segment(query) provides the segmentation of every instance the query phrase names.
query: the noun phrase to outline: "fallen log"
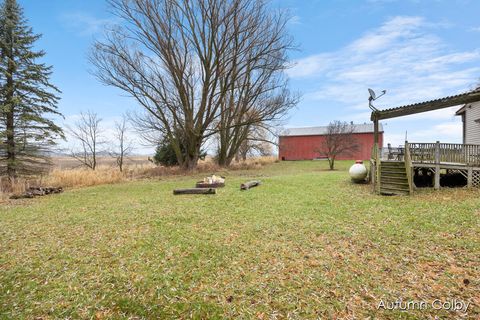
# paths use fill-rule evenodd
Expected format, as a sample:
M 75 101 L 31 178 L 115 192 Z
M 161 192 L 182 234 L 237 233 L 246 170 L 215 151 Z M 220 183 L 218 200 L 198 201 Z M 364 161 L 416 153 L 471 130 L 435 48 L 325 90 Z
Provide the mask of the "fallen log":
M 24 199 L 33 198 L 39 196 L 46 196 L 46 195 L 62 193 L 64 188 L 60 187 L 30 187 L 30 188 L 26 190 L 26 192 L 22 194 L 13 195 L 9 198 L 12 199 Z
M 173 190 L 173 194 L 176 195 L 195 194 L 216 194 L 216 189 L 214 188 L 191 188 L 189 189 L 177 189 Z
M 251 181 L 241 184 L 240 189 L 241 190 L 249 190 L 251 188 L 256 187 L 261 185 L 261 181 Z

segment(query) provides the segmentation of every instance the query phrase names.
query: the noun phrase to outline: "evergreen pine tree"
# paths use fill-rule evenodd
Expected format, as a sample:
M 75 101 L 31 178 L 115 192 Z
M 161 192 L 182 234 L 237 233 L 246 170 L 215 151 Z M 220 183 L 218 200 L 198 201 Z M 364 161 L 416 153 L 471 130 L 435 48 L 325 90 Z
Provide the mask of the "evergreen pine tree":
M 45 51 L 34 51 L 34 43 L 42 36 L 34 34 L 27 21 L 24 17 L 23 11 L 16 0 L 5 0 L 0 5 L 0 159 L 0 175 L 6 175 L 11 179 L 20 176 L 26 176 L 39 173 L 46 169 L 50 163 L 48 153 L 57 138 L 64 138 L 62 129 L 45 116 L 50 115 L 60 115 L 57 108 L 59 90 L 49 82 L 53 67 L 36 62 L 45 55 Z

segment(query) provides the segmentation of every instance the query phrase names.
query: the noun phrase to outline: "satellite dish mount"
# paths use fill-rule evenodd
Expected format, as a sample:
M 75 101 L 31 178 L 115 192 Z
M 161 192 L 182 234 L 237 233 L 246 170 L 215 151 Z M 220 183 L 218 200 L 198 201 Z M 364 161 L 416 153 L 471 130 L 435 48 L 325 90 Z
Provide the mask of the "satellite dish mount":
M 377 109 L 373 106 L 372 102 L 378 99 L 384 95 L 386 94 L 386 90 L 382 90 L 382 92 L 381 94 L 377 96 L 375 92 L 372 89 L 368 88 L 368 91 L 370 95 L 368 101 L 369 99 L 369 108 L 373 111 L 375 112 L 379 110 Z

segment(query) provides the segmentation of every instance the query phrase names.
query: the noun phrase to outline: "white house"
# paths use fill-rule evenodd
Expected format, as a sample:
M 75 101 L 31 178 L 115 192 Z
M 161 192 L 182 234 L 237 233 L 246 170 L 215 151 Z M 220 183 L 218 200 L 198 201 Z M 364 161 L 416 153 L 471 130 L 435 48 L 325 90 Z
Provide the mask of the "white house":
M 463 127 L 463 144 L 475 144 L 480 145 L 480 101 L 466 104 L 460 109 L 456 113 L 456 115 L 460 115 L 462 117 Z

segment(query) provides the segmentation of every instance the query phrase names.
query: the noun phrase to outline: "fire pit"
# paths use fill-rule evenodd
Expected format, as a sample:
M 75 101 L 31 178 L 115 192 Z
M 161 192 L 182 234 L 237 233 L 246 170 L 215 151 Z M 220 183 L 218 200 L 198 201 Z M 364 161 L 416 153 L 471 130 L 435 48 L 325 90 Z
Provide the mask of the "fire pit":
M 214 175 L 210 177 L 206 177 L 203 181 L 198 181 L 196 184 L 196 188 L 218 188 L 225 187 L 225 178 L 223 177 L 219 177 Z

